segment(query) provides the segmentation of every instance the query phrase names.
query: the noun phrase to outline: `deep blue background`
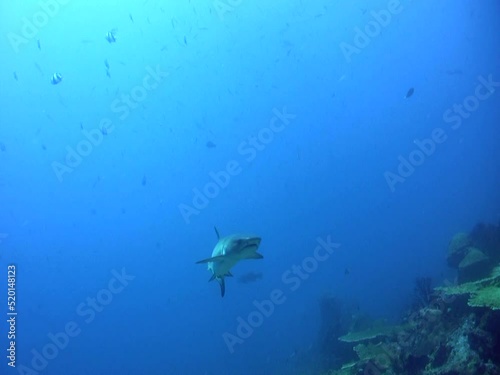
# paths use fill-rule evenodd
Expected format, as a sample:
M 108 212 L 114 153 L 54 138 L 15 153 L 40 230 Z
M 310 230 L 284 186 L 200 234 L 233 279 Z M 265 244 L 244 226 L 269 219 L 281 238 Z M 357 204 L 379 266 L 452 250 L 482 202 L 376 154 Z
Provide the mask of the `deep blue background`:
M 49 343 L 48 334 L 62 331 L 67 322 L 76 321 L 82 331 L 40 372 L 44 374 L 293 374 L 295 353 L 304 353 L 315 346 L 319 325 L 318 299 L 326 293 L 338 296 L 376 318 L 396 321 L 410 302 L 415 276 L 430 276 L 438 283 L 455 276 L 445 265 L 447 243 L 455 232 L 470 230 L 477 221 L 498 222 L 500 215 L 499 87 L 455 131 L 443 119 L 444 112 L 474 93 L 480 75 L 500 81 L 498 1 L 401 1 L 401 11 L 348 62 L 341 50 L 342 43 L 353 44 L 357 27 L 363 29 L 375 19 L 372 12 L 387 9 L 388 1 L 242 1 L 221 15 L 211 1 L 106 1 L 69 1 L 23 44 L 14 47 L 12 37 L 41 9 L 38 1 L 20 3 L 10 0 L 0 5 L 0 100 L 0 233 L 7 234 L 0 245 L 0 279 L 6 284 L 7 264 L 16 263 L 18 271 L 17 365 L 31 366 L 32 349 L 40 351 Z M 223 300 L 204 265 L 193 263 L 210 255 L 216 240 L 213 225 L 223 234 L 249 232 L 261 235 L 264 260 L 243 262 L 235 267 Z M 275 289 L 284 290 L 287 300 L 231 355 L 222 338 L 223 332 L 235 333 L 238 317 L 244 318 Z M 392 193 L 383 175 L 397 170 L 400 155 L 406 158 L 416 147 L 413 141 L 428 138 L 436 127 L 444 129 L 448 138 Z M 342 246 L 293 292 L 281 280 L 283 273 L 313 253 L 317 237 L 329 236 Z M 186 224 L 178 205 L 191 203 L 194 188 L 202 190 L 211 180 L 209 173 L 223 171 L 230 160 L 238 161 L 242 171 Z M 63 163 L 68 150 L 85 139 L 81 129 L 96 130 L 104 117 L 111 120 L 115 128 L 60 182 L 53 170 L 53 162 Z M 124 268 L 136 278 L 88 325 L 76 311 L 77 306 L 108 286 L 113 271 Z M 297 115 L 250 163 L 237 147 L 270 124 L 273 108 Z M 170 74 L 122 121 L 112 109 L 112 103 L 141 85 L 149 67 Z M 251 284 L 238 284 L 236 277 L 250 271 L 263 272 L 263 279 Z M 64 77 L 59 85 L 51 85 L 50 78 L 56 71 Z M 7 348 L 7 325 L 3 323 L 0 343 Z M 116 43 L 107 43 L 105 34 L 116 28 Z M 1 359 L 1 373 L 15 373 Z M 412 98 L 403 98 L 411 86 L 416 90 Z M 111 68 L 107 77 L 105 59 Z

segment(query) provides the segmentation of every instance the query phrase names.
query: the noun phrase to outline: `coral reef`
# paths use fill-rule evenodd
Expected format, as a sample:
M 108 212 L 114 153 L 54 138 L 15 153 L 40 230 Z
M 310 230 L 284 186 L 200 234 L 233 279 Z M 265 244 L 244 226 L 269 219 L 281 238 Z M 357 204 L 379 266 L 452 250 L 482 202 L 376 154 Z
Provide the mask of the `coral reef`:
M 355 357 L 350 346 L 338 340 L 337 338 L 347 333 L 350 328 L 353 327 L 356 315 L 351 307 L 341 303 L 339 300 L 325 293 L 320 299 L 320 309 L 321 319 L 320 332 L 318 340 L 319 344 L 319 357 L 318 361 L 321 368 L 330 368 L 340 366 L 342 361 L 349 360 Z
M 388 375 L 397 374 L 420 375 L 500 375 L 500 226 L 478 224 L 470 234 L 460 233 L 454 236 L 449 245 L 447 259 L 449 265 L 457 270 L 459 283 L 432 288 L 431 278 L 420 277 L 416 279 L 414 294 L 415 301 L 399 325 L 391 326 L 376 324 L 369 326 L 351 324 L 349 332 L 335 331 L 337 341 L 349 346 L 355 357 L 340 355 L 334 365 L 328 368 L 322 375 L 355 375 L 359 374 Z M 338 362 L 342 359 L 343 365 Z
M 421 307 L 426 306 L 430 304 L 433 298 L 432 278 L 428 277 L 418 277 L 415 281 L 414 294 L 415 302 L 413 307 Z
M 397 327 L 388 326 L 384 326 L 380 325 L 361 331 L 354 332 L 350 332 L 347 334 L 339 337 L 338 340 L 345 342 L 352 343 L 356 343 L 369 340 L 376 338 L 382 337 L 386 337 L 394 333 L 397 329 Z
M 493 263 L 496 264 L 500 262 L 500 223 L 496 225 L 482 223 L 478 223 L 472 230 L 469 236 L 474 246 L 480 249 L 487 255 L 491 258 Z
M 491 267 L 500 262 L 500 225 L 495 225 L 479 223 L 473 229 L 470 234 L 464 233 L 458 233 L 454 235 L 448 246 L 447 262 L 449 266 L 458 270 L 458 280 L 460 283 L 472 281 L 484 277 L 491 271 Z
M 488 277 L 474 281 L 458 285 L 435 288 L 445 296 L 469 295 L 468 304 L 471 307 L 485 307 L 494 310 L 500 310 L 500 265 L 496 266 Z
M 462 259 L 464 258 L 467 252 L 468 247 L 472 244 L 472 241 L 467 233 L 458 233 L 453 236 L 450 242 L 448 248 L 447 262 L 450 267 L 457 268 Z

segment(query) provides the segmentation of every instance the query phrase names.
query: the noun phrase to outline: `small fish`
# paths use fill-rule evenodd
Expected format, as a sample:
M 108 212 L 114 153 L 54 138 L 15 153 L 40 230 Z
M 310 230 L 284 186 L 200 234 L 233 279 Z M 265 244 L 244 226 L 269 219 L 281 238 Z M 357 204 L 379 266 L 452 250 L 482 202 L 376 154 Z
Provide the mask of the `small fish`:
M 41 146 L 44 151 L 48 149 L 47 148 L 44 144 L 41 144 Z
M 144 174 L 141 182 L 142 186 L 145 186 L 147 182 L 146 174 L 145 176 Z
M 187 45 L 187 39 L 185 35 L 184 38 L 184 44 Z
M 13 76 L 16 81 L 18 81 L 18 77 L 16 72 L 13 72 Z
M 345 276 L 348 276 L 350 273 L 350 269 L 349 268 L 345 268 L 344 273 Z
M 43 71 L 39 65 L 35 62 L 34 64 L 37 69 L 42 77 L 43 76 L 45 75 Z
M 59 84 L 62 80 L 62 75 L 58 73 L 54 73 L 51 78 L 51 84 L 55 85 Z
M 83 130 L 84 129 L 83 124 L 84 123 L 80 122 L 80 129 Z
M 249 273 L 244 274 L 237 279 L 239 283 L 247 284 L 262 279 L 262 273 L 260 272 L 256 273 L 252 272 L 247 272 Z
M 41 44 L 39 39 L 37 39 L 37 46 L 40 51 L 41 49 Z
M 100 129 L 101 133 L 106 136 L 108 135 L 108 129 L 104 126 L 103 125 Z
M 133 23 L 134 21 L 134 20 L 131 14 L 129 12 L 129 18 Z
M 409 89 L 406 94 L 405 99 L 406 99 L 410 98 L 413 94 L 414 93 L 414 89 L 413 87 Z
M 210 141 L 209 140 L 206 144 L 206 147 L 209 148 L 215 148 L 216 146 L 216 144 Z
M 111 43 L 115 43 L 116 41 L 116 29 L 114 29 L 107 32 L 105 37 L 108 42 Z
M 109 71 L 109 64 L 108 59 L 105 59 L 104 61 L 104 65 L 106 68 L 106 75 L 109 77 L 107 78 L 111 78 L 111 73 Z
M 6 147 L 4 143 L 0 142 L 0 151 L 4 152 L 6 151 Z

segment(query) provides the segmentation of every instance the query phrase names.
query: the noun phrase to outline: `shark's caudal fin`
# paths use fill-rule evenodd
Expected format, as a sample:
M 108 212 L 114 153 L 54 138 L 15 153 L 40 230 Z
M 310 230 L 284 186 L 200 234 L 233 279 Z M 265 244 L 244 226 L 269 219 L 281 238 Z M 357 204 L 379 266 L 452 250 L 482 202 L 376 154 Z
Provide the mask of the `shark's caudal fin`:
M 229 271 L 225 276 L 221 277 L 217 277 L 214 275 L 208 280 L 209 282 L 215 280 L 217 280 L 220 286 L 221 292 L 221 297 L 224 297 L 225 293 L 225 282 L 224 277 L 233 277 L 233 276 Z

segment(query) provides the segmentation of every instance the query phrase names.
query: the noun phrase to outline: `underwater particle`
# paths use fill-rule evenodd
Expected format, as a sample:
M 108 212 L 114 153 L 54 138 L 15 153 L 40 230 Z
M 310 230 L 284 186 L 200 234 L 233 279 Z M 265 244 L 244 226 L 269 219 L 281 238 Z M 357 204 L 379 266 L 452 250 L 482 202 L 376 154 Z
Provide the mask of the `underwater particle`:
M 18 81 L 18 77 L 16 72 L 13 72 L 13 76 L 16 81 Z
M 405 96 L 405 100 L 406 99 L 410 98 L 413 94 L 414 92 L 414 88 L 412 88 L 414 87 L 410 88 L 407 92 Z
M 185 35 L 184 38 L 184 44 L 187 45 L 187 39 Z
M 113 29 L 107 32 L 105 37 L 109 44 L 110 43 L 115 43 L 116 41 L 116 29 Z
M 147 182 L 147 179 L 146 174 L 145 176 L 144 174 L 141 182 L 142 186 L 145 186 Z
M 0 142 L 0 151 L 4 152 L 6 151 L 6 147 L 4 143 L 2 142 Z
M 51 84 L 55 85 L 59 84 L 62 80 L 62 75 L 58 73 L 54 73 L 51 78 Z
M 96 179 L 96 180 L 92 186 L 92 188 L 96 188 L 95 187 L 101 180 L 101 178 L 99 174 Z
M 216 146 L 216 144 L 210 141 L 209 140 L 206 144 L 206 147 L 209 148 L 215 148 Z
M 39 50 L 41 50 L 41 46 L 40 39 L 37 39 L 37 46 Z

